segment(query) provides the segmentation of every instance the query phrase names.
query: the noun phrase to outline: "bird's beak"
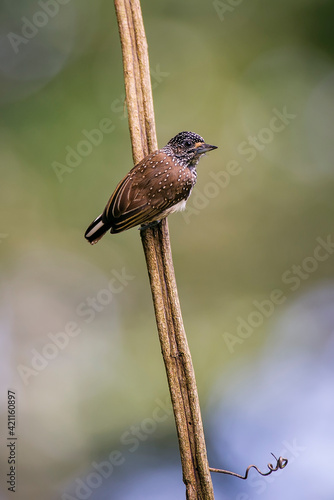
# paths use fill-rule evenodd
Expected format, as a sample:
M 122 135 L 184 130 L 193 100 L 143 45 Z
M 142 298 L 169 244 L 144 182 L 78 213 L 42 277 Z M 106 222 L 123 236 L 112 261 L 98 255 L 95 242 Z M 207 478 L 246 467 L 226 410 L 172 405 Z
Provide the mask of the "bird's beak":
M 196 152 L 198 154 L 206 153 L 207 152 L 218 148 L 216 146 L 201 142 L 199 142 L 195 144 Z

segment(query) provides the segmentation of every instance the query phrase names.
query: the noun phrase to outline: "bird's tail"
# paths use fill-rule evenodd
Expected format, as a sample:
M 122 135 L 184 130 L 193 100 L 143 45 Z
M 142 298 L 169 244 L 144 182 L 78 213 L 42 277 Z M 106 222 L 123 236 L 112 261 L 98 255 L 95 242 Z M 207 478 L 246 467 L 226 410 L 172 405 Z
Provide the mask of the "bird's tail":
M 102 221 L 102 214 L 101 214 L 90 224 L 85 233 L 85 237 L 89 242 L 90 244 L 94 244 L 98 242 L 102 237 L 110 228 L 110 226 L 109 226 Z

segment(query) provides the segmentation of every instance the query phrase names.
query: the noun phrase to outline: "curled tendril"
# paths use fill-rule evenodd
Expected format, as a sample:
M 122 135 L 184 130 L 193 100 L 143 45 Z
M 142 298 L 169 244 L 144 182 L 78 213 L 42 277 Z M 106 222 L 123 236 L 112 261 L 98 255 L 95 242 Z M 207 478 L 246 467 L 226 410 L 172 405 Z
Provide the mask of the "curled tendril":
M 274 458 L 275 458 L 276 462 L 276 466 L 274 466 L 270 463 L 267 464 L 269 471 L 265 472 L 261 472 L 257 466 L 255 465 L 251 465 L 247 468 L 244 476 L 237 474 L 237 473 L 221 469 L 211 468 L 210 466 L 209 470 L 213 472 L 221 473 L 234 476 L 244 480 L 246 480 L 248 476 L 249 471 L 251 468 L 255 468 L 258 473 L 263 476 L 267 476 L 276 471 L 285 468 L 288 463 L 288 459 L 280 457 L 277 459 L 275 455 L 271 453 Z

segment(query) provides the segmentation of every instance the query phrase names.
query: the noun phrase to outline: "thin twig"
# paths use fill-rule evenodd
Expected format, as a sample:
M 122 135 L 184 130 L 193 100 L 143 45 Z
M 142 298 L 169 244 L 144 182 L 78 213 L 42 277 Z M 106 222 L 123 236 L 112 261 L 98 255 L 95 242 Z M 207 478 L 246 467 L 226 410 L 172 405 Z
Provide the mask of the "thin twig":
M 276 471 L 285 468 L 288 463 L 288 459 L 281 457 L 277 459 L 275 455 L 271 453 L 275 459 L 276 461 L 276 466 L 274 466 L 270 463 L 266 464 L 269 470 L 265 473 L 260 471 L 258 467 L 255 465 L 251 465 L 247 468 L 244 476 L 237 474 L 237 473 L 221 469 L 213 468 L 211 467 L 208 469 L 212 472 L 220 473 L 234 476 L 244 480 L 246 480 L 248 476 L 249 471 L 251 468 L 255 468 L 255 469 L 259 474 L 263 476 L 267 476 Z
M 188 500 L 214 500 L 211 476 L 209 469 L 195 376 L 182 318 L 172 259 L 167 220 L 165 219 L 155 227 L 144 228 L 140 232 L 148 270 L 160 343 L 166 370 L 177 430 L 184 481 Z M 133 157 L 135 164 L 147 154 L 157 149 L 157 145 L 147 45 L 140 4 L 140 0 L 114 0 L 122 47 L 126 98 Z

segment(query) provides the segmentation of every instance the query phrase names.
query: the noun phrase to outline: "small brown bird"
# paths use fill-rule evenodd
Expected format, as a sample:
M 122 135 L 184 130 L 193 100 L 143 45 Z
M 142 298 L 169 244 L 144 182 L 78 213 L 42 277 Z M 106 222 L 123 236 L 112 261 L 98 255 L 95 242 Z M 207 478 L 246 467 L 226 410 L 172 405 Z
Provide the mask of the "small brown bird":
M 206 143 L 202 137 L 192 132 L 181 132 L 171 139 L 165 147 L 148 155 L 136 165 L 129 172 L 117 186 L 106 206 L 103 213 L 92 222 L 85 233 L 85 237 L 91 244 L 95 244 L 109 229 L 111 233 L 118 233 L 136 226 L 140 224 L 144 226 L 157 222 L 174 212 L 185 209 L 186 201 L 190 195 L 197 179 L 196 167 L 201 156 L 207 152 L 218 147 Z

